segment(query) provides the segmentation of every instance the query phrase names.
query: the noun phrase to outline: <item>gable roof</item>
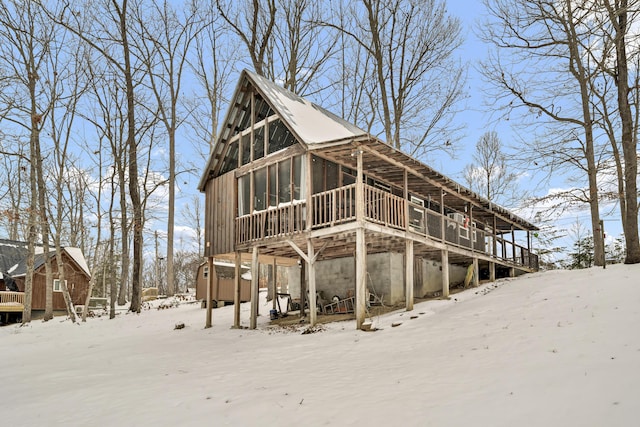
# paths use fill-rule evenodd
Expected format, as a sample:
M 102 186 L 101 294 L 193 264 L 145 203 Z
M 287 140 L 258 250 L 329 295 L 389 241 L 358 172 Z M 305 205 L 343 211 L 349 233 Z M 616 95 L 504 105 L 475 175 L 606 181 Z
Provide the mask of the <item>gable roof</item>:
M 325 109 L 301 97 L 257 74 L 243 69 L 230 106 L 239 105 L 248 85 L 252 86 L 285 123 L 295 136 L 298 142 L 309 145 L 351 140 L 358 137 L 367 136 L 367 132 L 354 125 Z M 228 111 L 198 186 L 202 192 L 210 175 L 224 158 L 225 152 L 225 146 L 232 136 L 227 133 L 226 129 L 231 127 L 239 111 L 230 107 Z
M 25 276 L 27 269 L 28 243 L 4 239 L 0 239 L 0 279 L 5 271 L 13 277 L 18 277 Z M 82 271 L 84 271 L 90 278 L 90 271 L 83 254 L 79 248 L 71 247 L 62 247 L 63 251 L 67 253 L 74 261 Z M 34 260 L 34 270 L 40 268 L 45 262 L 45 258 L 42 245 L 36 245 L 36 252 Z M 55 256 L 55 249 L 49 252 L 50 256 Z

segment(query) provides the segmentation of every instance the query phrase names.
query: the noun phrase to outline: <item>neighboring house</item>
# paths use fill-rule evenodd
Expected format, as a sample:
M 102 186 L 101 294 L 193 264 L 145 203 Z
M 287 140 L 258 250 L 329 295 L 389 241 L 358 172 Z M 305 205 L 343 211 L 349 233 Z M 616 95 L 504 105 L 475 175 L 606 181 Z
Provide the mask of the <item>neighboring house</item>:
M 213 275 L 211 279 L 211 298 L 214 308 L 221 306 L 234 301 L 235 289 L 235 264 L 216 260 L 213 264 Z M 209 266 L 206 262 L 199 265 L 197 274 L 196 287 L 196 299 L 206 302 L 207 296 L 207 286 L 209 283 Z M 250 301 L 250 291 L 251 273 L 248 267 L 241 266 L 241 274 L 240 301 L 245 302 Z
M 9 275 L 18 287 L 19 292 L 24 292 L 28 251 L 27 243 L 23 242 L 0 239 L 0 293 L 7 292 L 5 281 Z M 66 247 L 62 252 L 66 284 L 74 305 L 80 305 L 85 304 L 90 278 L 90 272 L 82 251 L 78 248 Z M 36 253 L 34 261 L 34 268 L 32 302 L 32 308 L 34 312 L 44 311 L 46 302 L 45 273 L 45 257 L 42 246 L 36 246 Z M 53 311 L 67 311 L 59 278 L 55 250 L 49 252 L 53 277 Z
M 414 295 L 421 297 L 437 290 L 448 297 L 450 285 L 471 280 L 476 285 L 481 274 L 488 279 L 538 270 L 538 257 L 531 251 L 531 231 L 537 230 L 536 226 L 482 197 L 426 165 L 318 106 L 253 73 L 244 70 L 198 187 L 205 194 L 205 254 L 211 267 L 213 258 L 252 262 L 252 304 L 250 328 L 256 327 L 258 288 L 258 265 L 301 260 L 302 271 L 308 280 L 300 280 L 300 296 L 309 295 L 309 307 L 316 307 L 316 292 L 323 292 L 325 297 L 355 295 L 356 324 L 359 329 L 365 318 L 368 292 L 373 292 L 391 305 L 404 301 L 408 310 L 413 308 Z M 316 323 L 316 311 L 310 310 L 310 323 Z M 239 327 L 238 308 L 234 322 Z

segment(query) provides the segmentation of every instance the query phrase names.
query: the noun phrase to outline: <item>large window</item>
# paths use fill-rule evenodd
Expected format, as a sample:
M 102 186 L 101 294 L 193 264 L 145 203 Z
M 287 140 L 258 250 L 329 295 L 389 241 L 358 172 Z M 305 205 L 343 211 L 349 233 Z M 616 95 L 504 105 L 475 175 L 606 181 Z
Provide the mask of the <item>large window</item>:
M 264 147 L 264 140 L 265 130 L 263 125 L 261 127 L 254 129 L 254 144 L 253 161 L 261 158 L 265 156 Z
M 291 195 L 291 160 L 287 159 L 278 163 L 278 199 L 279 203 L 287 203 L 292 200 Z
M 268 104 L 259 94 L 255 94 L 255 112 L 256 110 L 255 124 L 274 114 Z
M 238 141 L 233 141 L 229 146 L 229 148 L 223 162 L 221 169 L 220 174 L 223 174 L 235 169 L 237 167 L 238 151 Z
M 285 148 L 295 144 L 295 139 L 283 122 L 279 119 L 271 121 L 268 125 L 269 133 L 269 137 L 268 154 L 272 154 Z
M 341 181 L 340 166 L 330 161 L 314 156 L 312 160 L 313 176 L 313 194 L 334 189 L 347 184 L 340 184 Z
M 266 209 L 267 205 L 267 168 L 262 168 L 257 170 L 253 172 L 254 180 L 254 205 L 253 207 L 254 211 L 258 211 Z
M 305 168 L 305 155 L 286 159 L 274 164 L 255 170 L 252 175 L 247 175 L 238 178 L 238 215 L 240 216 L 252 213 L 249 205 L 251 198 L 251 176 L 253 180 L 253 211 L 259 211 L 282 204 L 291 203 L 296 200 L 304 200 L 306 193 L 304 184 L 306 175 Z
M 246 175 L 239 178 L 238 181 L 238 215 L 240 216 L 245 215 L 250 213 L 251 189 L 250 183 L 250 179 L 251 175 Z
M 239 141 L 241 145 L 242 155 L 241 159 L 242 163 L 240 164 L 245 165 L 251 161 L 251 146 L 250 141 L 251 137 L 250 133 L 246 133 L 248 134 L 241 135 Z

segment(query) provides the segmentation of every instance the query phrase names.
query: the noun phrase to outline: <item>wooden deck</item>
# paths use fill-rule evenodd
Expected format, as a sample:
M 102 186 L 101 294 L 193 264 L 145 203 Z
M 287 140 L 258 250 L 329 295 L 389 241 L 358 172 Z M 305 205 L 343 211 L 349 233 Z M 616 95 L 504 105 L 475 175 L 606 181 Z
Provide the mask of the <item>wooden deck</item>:
M 383 230 L 381 240 L 388 242 L 396 238 L 408 238 L 423 244 L 424 250 L 428 252 L 431 248 L 438 251 L 444 246 L 461 254 L 477 256 L 496 261 L 504 265 L 521 267 L 528 271 L 536 271 L 538 267 L 538 256 L 530 251 L 530 248 L 515 243 L 514 231 L 494 230 L 490 225 L 477 222 L 473 219 L 446 215 L 369 185 L 364 185 L 364 217 L 369 229 Z M 316 234 L 321 230 L 332 234 L 330 230 L 338 230 L 344 235 L 349 234 L 350 225 L 356 226 L 356 205 L 355 184 L 312 195 L 311 200 L 311 214 L 307 216 L 307 203 L 301 202 L 281 206 L 236 218 L 235 239 L 239 247 L 247 246 L 255 242 L 265 243 L 302 236 L 306 231 Z M 312 218 L 310 230 L 306 229 L 306 218 Z
M 0 312 L 22 312 L 24 309 L 24 292 L 0 291 Z

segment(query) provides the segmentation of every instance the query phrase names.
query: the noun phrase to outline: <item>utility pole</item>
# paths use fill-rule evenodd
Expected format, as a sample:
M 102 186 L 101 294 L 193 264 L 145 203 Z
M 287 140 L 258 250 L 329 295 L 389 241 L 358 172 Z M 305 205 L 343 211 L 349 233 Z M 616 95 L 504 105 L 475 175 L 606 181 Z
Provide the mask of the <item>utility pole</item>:
M 154 263 L 155 277 L 155 285 L 156 289 L 159 289 L 158 265 L 159 261 L 158 256 L 158 234 L 157 229 L 154 233 L 155 241 L 155 259 Z
M 602 258 L 603 256 L 602 263 L 603 269 L 606 269 L 606 252 L 605 237 L 604 224 L 604 220 L 600 218 L 599 222 L 601 238 L 602 238 L 603 245 Z

